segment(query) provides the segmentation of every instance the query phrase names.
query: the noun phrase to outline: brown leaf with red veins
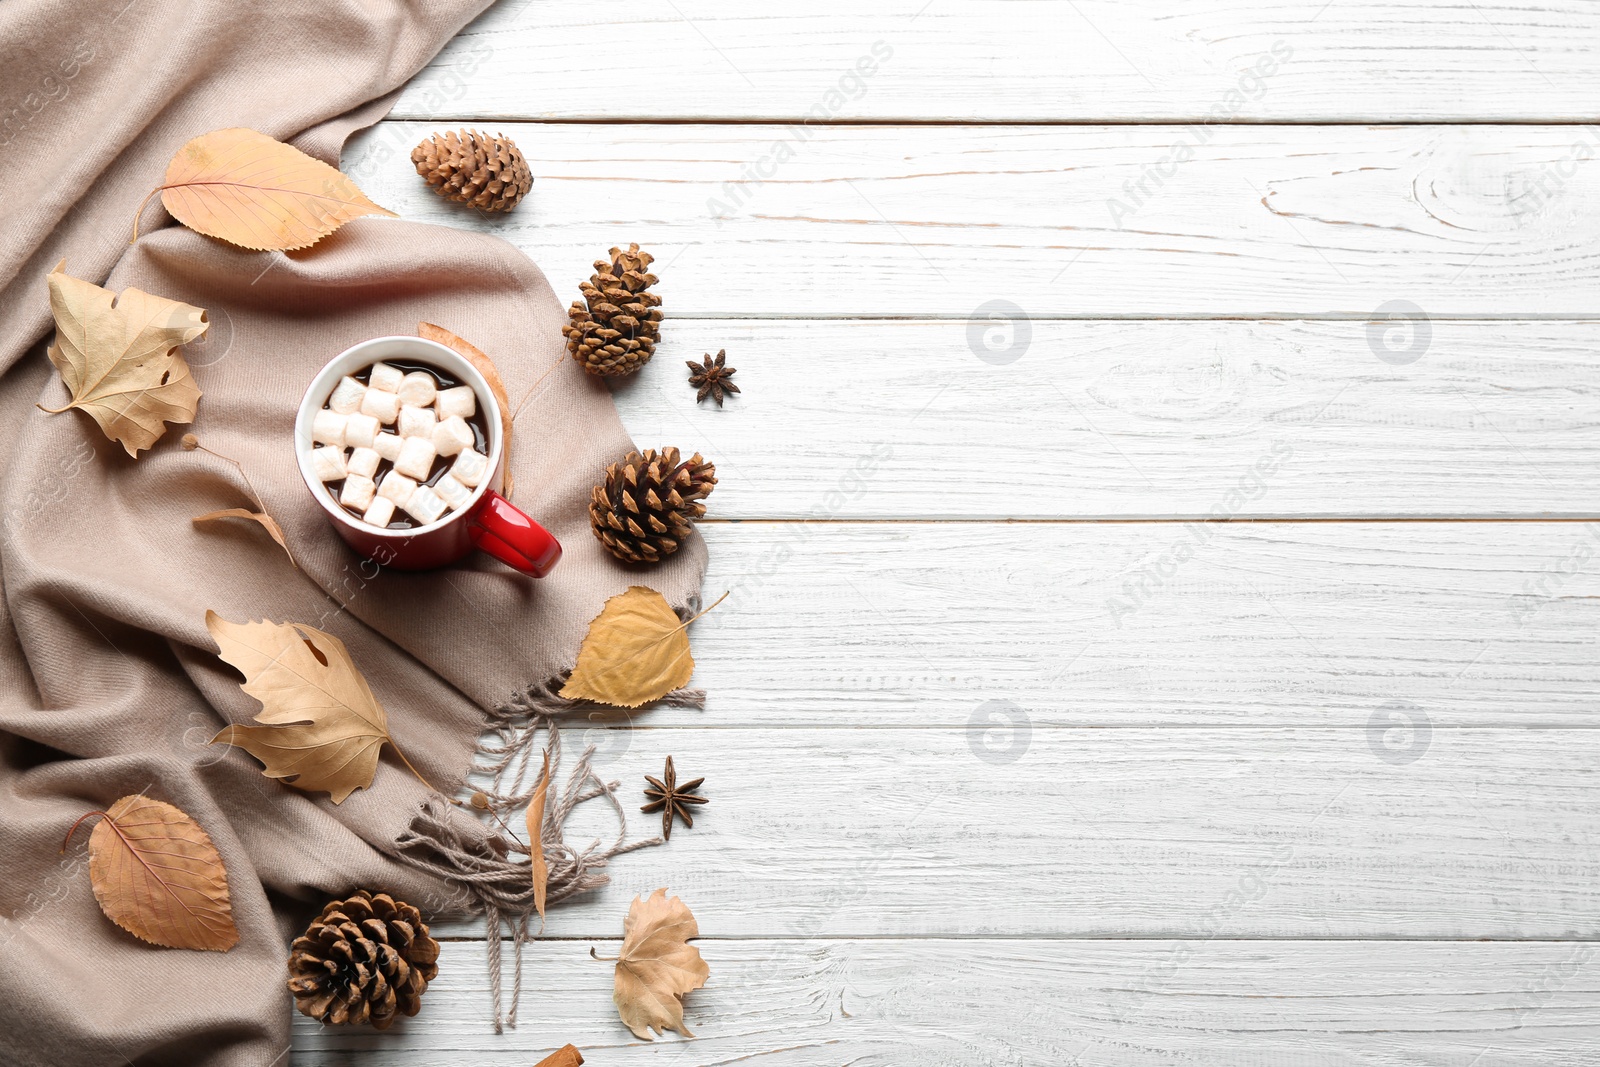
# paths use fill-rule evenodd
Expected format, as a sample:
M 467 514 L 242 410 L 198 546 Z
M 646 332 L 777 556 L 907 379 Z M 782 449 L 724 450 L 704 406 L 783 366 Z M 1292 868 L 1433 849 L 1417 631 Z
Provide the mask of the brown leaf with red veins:
M 178 221 L 198 232 L 251 250 L 292 250 L 310 246 L 354 218 L 366 215 L 395 215 L 368 199 L 348 177 L 334 167 L 255 130 L 237 127 L 213 131 L 190 140 L 171 158 L 160 192 L 163 205 Z
M 210 838 L 195 820 L 174 806 L 142 795 L 129 795 L 117 800 L 102 816 L 89 839 L 89 874 L 95 898 L 108 918 L 133 935 L 150 943 L 167 947 L 226 952 L 239 942 L 239 934 L 232 917 L 226 870 Z

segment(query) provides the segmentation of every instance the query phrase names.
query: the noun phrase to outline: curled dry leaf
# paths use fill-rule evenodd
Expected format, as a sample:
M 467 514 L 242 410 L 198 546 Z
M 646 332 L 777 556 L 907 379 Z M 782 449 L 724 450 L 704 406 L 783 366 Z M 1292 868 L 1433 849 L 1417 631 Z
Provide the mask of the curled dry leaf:
M 536 909 L 542 921 L 545 917 L 548 879 L 548 869 L 542 847 L 544 818 L 550 785 L 550 765 L 549 752 L 545 751 L 543 762 L 543 769 L 532 800 L 529 805 L 526 814 L 532 870 L 532 880 Z
M 203 445 L 193 432 L 184 434 L 181 443 L 185 451 L 200 450 L 233 466 L 239 473 L 259 509 L 254 511 L 244 508 L 223 509 L 198 516 L 191 520 L 195 524 L 227 518 L 241 518 L 258 523 L 285 552 L 293 566 L 298 567 L 281 526 L 265 509 L 261 496 L 252 483 L 243 463 Z
M 192 423 L 201 393 L 176 347 L 203 335 L 209 327 L 203 309 L 129 288 L 118 294 L 64 273 L 64 261 L 48 277 L 51 307 L 58 332 L 47 353 L 71 394 L 70 404 L 58 409 L 43 408 L 51 413 L 79 408 L 93 417 L 107 437 L 121 443 L 131 457 L 150 447 L 165 433 L 165 423 Z
M 509 458 L 512 436 L 513 413 L 505 385 L 494 363 L 486 353 L 452 332 L 432 323 L 420 322 L 416 331 L 420 337 L 445 345 L 465 358 L 483 375 L 495 397 L 499 409 L 504 455 Z M 502 495 L 509 498 L 512 492 L 512 473 L 509 459 L 503 465 L 503 478 Z
M 652 1040 L 651 1028 L 663 1036 L 667 1030 L 676 1030 L 688 1038 L 694 1036 L 683 1021 L 681 996 L 706 984 L 710 969 L 688 940 L 698 936 L 698 926 L 689 908 L 677 897 L 667 897 L 663 887 L 646 899 L 635 897 L 627 917 L 623 944 L 614 968 L 614 1000 L 623 1023 L 640 1039 Z
M 608 599 L 600 614 L 591 621 L 575 666 L 559 695 L 571 699 L 584 699 L 632 709 L 655 700 L 688 683 L 694 668 L 686 627 L 695 620 L 680 621 L 664 597 L 648 587 L 635 586 Z
M 254 719 L 265 726 L 232 725 L 211 740 L 243 748 L 265 765 L 264 773 L 304 791 L 328 791 L 337 805 L 355 790 L 371 786 L 382 744 L 394 742 L 388 732 L 386 715 L 343 643 L 330 634 L 302 624 L 263 622 L 233 623 L 208 610 L 206 622 L 224 660 L 244 674 L 243 690 L 264 704 Z M 396 747 L 407 767 L 416 772 Z
M 297 566 L 282 529 L 270 515 L 264 512 L 254 512 L 244 508 L 232 508 L 216 511 L 195 517 L 191 521 L 196 524 L 230 518 L 239 518 L 258 523 L 285 552 L 293 566 Z
M 152 944 L 168 947 L 226 952 L 240 939 L 232 917 L 226 870 L 210 838 L 196 821 L 176 807 L 139 794 L 120 798 L 102 815 L 89 840 L 89 874 L 95 897 L 106 916 L 129 933 Z
M 310 246 L 351 219 L 366 215 L 395 215 L 369 200 L 349 178 L 333 167 L 271 137 L 247 128 L 228 128 L 202 135 L 186 143 L 170 161 L 160 192 L 163 205 L 178 221 L 199 232 L 251 250 L 291 250 Z

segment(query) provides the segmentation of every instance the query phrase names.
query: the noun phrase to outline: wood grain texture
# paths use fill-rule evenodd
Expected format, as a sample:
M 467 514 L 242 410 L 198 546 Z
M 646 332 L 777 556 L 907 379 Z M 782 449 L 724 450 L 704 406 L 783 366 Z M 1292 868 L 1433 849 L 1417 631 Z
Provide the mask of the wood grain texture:
M 503 0 L 464 32 L 406 88 L 396 117 L 610 119 L 664 118 L 991 121 L 1164 121 L 1205 119 L 1216 107 L 1233 120 L 1587 119 L 1593 115 L 1591 53 L 1600 39 L 1600 14 L 1581 0 L 1458 5 L 1442 0 L 1399 0 L 1389 3 L 1282 0 L 1246 6 L 1190 0 L 901 0 L 869 5 L 833 0 L 790 6 L 753 5 L 732 0 L 619 0 L 602 10 Z M 1287 57 L 1263 78 L 1248 75 L 1274 48 Z M 626 56 L 626 76 L 604 77 L 597 60 Z
M 718 316 L 977 317 L 991 300 L 1007 300 L 1030 317 L 1374 317 L 1397 305 L 1433 317 L 1593 317 L 1600 308 L 1600 226 L 1591 207 L 1600 191 L 1599 130 L 1572 126 L 1269 126 L 965 127 L 502 124 L 533 162 L 539 183 L 510 217 L 490 219 L 438 199 L 416 175 L 406 155 L 430 125 L 386 122 L 351 142 L 344 165 L 374 199 L 408 217 L 500 234 L 530 253 L 566 300 L 609 246 L 636 240 L 655 254 L 667 316 Z
M 630 899 L 664 885 L 691 905 L 705 937 L 1009 936 L 1239 938 L 1595 939 L 1600 898 L 1600 783 L 1593 773 L 1590 731 L 1433 728 L 1419 734 L 1396 724 L 1391 739 L 1363 729 L 1057 729 L 1000 720 L 979 727 L 888 729 L 726 729 L 713 725 L 634 731 L 625 752 L 607 754 L 607 773 L 623 782 L 623 800 L 642 799 L 643 778 L 672 753 L 681 774 L 707 777 L 694 829 L 675 832 L 669 844 L 614 861 L 610 887 L 549 911 L 548 934 L 563 937 L 617 936 Z M 614 835 L 614 821 L 592 806 L 567 832 L 578 843 Z M 631 834 L 650 835 L 654 820 L 637 816 Z M 440 926 L 441 933 L 472 934 L 482 928 Z
M 571 722 L 566 751 L 590 744 L 632 808 L 669 752 L 712 800 L 668 845 L 617 858 L 609 887 L 550 912 L 549 939 L 531 949 L 520 1031 L 491 1034 L 483 941 L 451 942 L 422 1016 L 380 1036 L 295 1023 L 296 1065 L 526 1064 L 570 1040 L 593 1062 L 827 1064 L 1585 1066 L 1600 1060 L 1595 973 L 1600 811 L 1590 752 L 1600 678 L 1600 522 L 1187 522 L 1193 519 L 1544 519 L 1595 515 L 1600 268 L 1593 74 L 1600 10 L 1578 0 L 1221 5 L 1193 0 L 905 0 L 875 7 L 824 0 L 792 10 L 720 0 L 618 1 L 603 11 L 501 0 L 411 83 L 390 120 L 351 141 L 343 166 L 375 200 L 407 216 L 500 235 L 527 251 L 566 302 L 606 248 L 636 240 L 654 252 L 668 319 L 658 360 L 614 392 L 638 444 L 698 449 L 717 462 L 706 593 L 734 595 L 691 632 L 705 710 L 661 709 Z M 664 884 L 695 908 L 713 978 L 686 1003 L 699 1042 L 643 1052 L 615 1019 L 609 965 L 588 959 L 589 938 L 616 943 L 630 899 Z M 475 124 L 516 138 L 538 179 L 517 213 L 492 220 L 434 198 L 406 158 L 427 132 Z M 682 360 L 727 347 L 744 392 L 721 410 L 694 406 Z M 577 845 L 616 833 L 593 804 L 568 829 Z M 478 925 L 444 922 L 435 933 L 473 939 Z
M 1333 321 L 1035 321 L 1014 362 L 996 365 L 964 322 L 674 319 L 668 325 L 655 360 L 644 372 L 612 386 L 625 423 L 641 446 L 673 445 L 712 457 L 723 477 L 710 502 L 711 515 L 724 519 L 887 518 L 947 519 L 1268 517 L 1410 517 L 1585 516 L 1600 514 L 1600 322 L 1432 322 L 1417 361 L 1402 366 L 1379 359 L 1386 335 L 1364 323 Z M 743 391 L 719 409 L 709 400 L 697 406 L 684 362 L 725 348 Z M 1280 469 L 1256 486 L 1260 462 Z
M 1412 1067 L 1471 1063 L 1536 1067 L 1589 1064 L 1600 1054 L 1593 946 L 1540 942 L 1495 945 L 1426 942 L 1046 941 L 984 939 L 850 942 L 830 939 L 727 941 L 697 941 L 712 968 L 711 982 L 687 998 L 686 1018 L 700 1037 L 690 1045 L 661 1042 L 649 1053 L 620 1026 L 610 1005 L 610 966 L 590 960 L 585 942 L 545 942 L 530 952 L 519 1030 L 490 1034 L 483 945 L 447 944 L 418 1018 L 402 1021 L 388 1034 L 319 1028 L 312 1020 L 296 1018 L 297 1064 L 357 1063 L 371 1067 L 426 1067 L 455 1062 L 522 1067 L 570 1040 L 594 1067 L 657 1059 L 676 1064 L 763 1063 L 778 1067 L 944 1065 L 1086 1064 L 1143 1067 L 1192 1063 L 1271 1067 L 1360 1063 Z
M 706 592 L 733 595 L 691 629 L 698 685 L 709 692 L 708 712 L 663 708 L 636 715 L 639 726 L 705 723 L 763 727 L 795 725 L 964 725 L 987 700 L 1014 701 L 1037 725 L 1315 725 L 1359 729 L 1391 701 L 1409 701 L 1438 725 L 1593 726 L 1600 678 L 1594 639 L 1600 619 L 1600 525 L 1575 523 L 1247 524 L 736 524 L 703 525 L 711 553 Z

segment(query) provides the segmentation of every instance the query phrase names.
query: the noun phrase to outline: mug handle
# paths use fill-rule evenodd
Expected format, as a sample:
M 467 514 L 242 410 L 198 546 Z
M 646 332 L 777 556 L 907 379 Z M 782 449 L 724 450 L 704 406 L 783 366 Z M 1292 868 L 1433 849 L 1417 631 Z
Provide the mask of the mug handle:
M 561 558 L 562 550 L 557 539 L 536 522 L 492 489 L 484 494 L 482 503 L 468 521 L 468 532 L 473 545 L 520 572 L 537 577 L 546 576 Z

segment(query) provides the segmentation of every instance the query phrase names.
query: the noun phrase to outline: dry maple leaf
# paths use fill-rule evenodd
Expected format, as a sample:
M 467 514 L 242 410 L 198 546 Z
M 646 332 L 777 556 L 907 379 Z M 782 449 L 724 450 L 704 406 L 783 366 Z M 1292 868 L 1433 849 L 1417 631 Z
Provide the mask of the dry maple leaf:
M 271 137 L 247 128 L 228 128 L 198 136 L 183 146 L 171 160 L 159 192 L 164 206 L 181 223 L 199 232 L 251 250 L 291 250 L 310 246 L 351 219 L 367 215 L 395 215 L 369 200 L 349 178 L 333 167 Z
M 529 837 L 533 887 L 536 909 L 543 922 L 545 916 L 548 880 L 548 869 L 542 848 L 542 831 L 550 784 L 550 762 L 548 750 L 544 754 L 542 771 L 534 796 L 527 809 L 526 820 Z
M 85 817 L 102 815 L 89 840 L 89 874 L 95 898 L 108 918 L 138 938 L 160 946 L 226 952 L 240 939 L 232 917 L 226 870 L 210 838 L 192 818 L 174 806 L 140 795 L 119 798 L 107 811 L 83 815 L 68 834 L 68 840 Z
M 205 620 L 224 660 L 244 674 L 243 690 L 264 705 L 254 719 L 265 726 L 231 725 L 211 740 L 243 748 L 265 765 L 264 774 L 306 791 L 327 791 L 338 805 L 355 790 L 371 786 L 382 744 L 394 742 L 388 733 L 387 716 L 341 641 L 329 634 L 303 624 L 263 622 L 231 623 L 209 610 Z M 396 746 L 396 752 L 420 780 L 421 776 Z
M 71 395 L 71 402 L 61 408 L 40 408 L 53 413 L 78 407 L 94 418 L 108 438 L 121 442 L 131 457 L 148 448 L 165 433 L 165 423 L 192 423 L 201 394 L 176 347 L 203 335 L 209 327 L 203 309 L 129 288 L 118 294 L 63 273 L 64 262 L 48 275 L 51 308 L 58 331 L 47 353 Z
M 686 627 L 721 602 L 727 594 L 692 619 L 680 622 L 663 595 L 647 587 L 635 586 L 608 599 L 599 615 L 591 621 L 575 666 L 559 695 L 566 698 L 588 700 L 632 709 L 660 698 L 689 682 L 694 668 Z
M 469 361 L 485 378 L 499 406 L 502 437 L 502 452 L 509 458 L 512 435 L 513 413 L 504 383 L 492 359 L 483 351 L 452 332 L 432 323 L 419 322 L 417 332 L 420 337 L 445 345 Z M 509 498 L 512 492 L 511 468 L 508 460 L 503 469 L 502 495 Z
M 194 517 L 191 521 L 196 524 L 228 518 L 239 518 L 258 523 L 287 554 L 292 565 L 298 568 L 281 527 L 270 515 L 264 512 L 254 512 L 244 508 L 229 508 Z
M 667 890 L 661 887 L 646 900 L 636 896 L 626 919 L 623 945 L 614 967 L 614 1000 L 622 1022 L 640 1039 L 653 1040 L 651 1030 L 663 1036 L 667 1030 L 676 1030 L 688 1038 L 694 1036 L 683 1022 L 681 996 L 706 984 L 710 969 L 688 940 L 699 936 L 698 926 L 688 907 L 677 897 L 666 897 Z

